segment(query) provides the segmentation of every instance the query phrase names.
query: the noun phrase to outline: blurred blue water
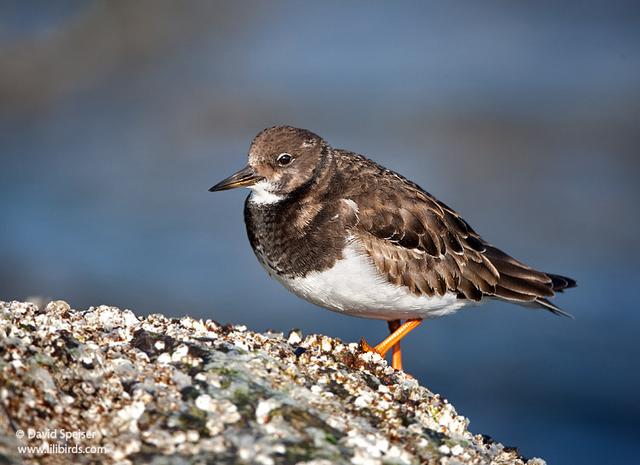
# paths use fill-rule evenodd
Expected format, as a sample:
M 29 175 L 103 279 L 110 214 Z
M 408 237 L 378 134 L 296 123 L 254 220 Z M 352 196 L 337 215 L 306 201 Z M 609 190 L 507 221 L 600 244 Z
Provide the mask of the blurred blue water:
M 630 463 L 635 459 L 640 375 L 637 369 L 639 311 L 633 292 L 638 283 L 638 168 L 640 164 L 640 16 L 635 3 L 487 3 L 467 5 L 333 3 L 187 4 L 178 11 L 169 2 L 63 2 L 40 8 L 17 2 L 0 3 L 0 264 L 0 298 L 7 299 L 36 295 L 64 299 L 79 307 L 105 303 L 131 308 L 140 313 L 160 312 L 244 323 L 256 329 L 297 327 L 354 341 L 365 335 L 371 340 L 384 336 L 386 324 L 340 316 L 298 300 L 266 276 L 254 258 L 245 238 L 241 209 L 245 192 L 207 194 L 211 185 L 243 165 L 250 140 L 261 128 L 283 122 L 315 130 L 336 146 L 362 152 L 413 179 L 459 211 L 484 237 L 538 268 L 576 277 L 580 287 L 558 298 L 559 305 L 576 315 L 575 322 L 496 302 L 426 324 L 406 340 L 406 366 L 420 380 L 449 399 L 472 420 L 472 429 L 555 463 Z

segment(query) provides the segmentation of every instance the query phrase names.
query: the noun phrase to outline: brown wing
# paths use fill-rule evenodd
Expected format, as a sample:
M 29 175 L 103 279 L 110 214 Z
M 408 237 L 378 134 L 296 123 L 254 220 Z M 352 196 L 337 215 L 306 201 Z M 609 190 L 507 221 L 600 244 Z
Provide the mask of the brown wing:
M 491 296 L 518 303 L 539 305 L 559 314 L 565 314 L 545 299 L 554 295 L 554 291 L 575 285 L 574 281 L 560 276 L 550 275 L 534 270 L 487 243 L 454 211 L 408 181 L 402 190 L 391 193 L 387 189 L 367 193 L 367 201 L 356 202 L 358 206 L 358 221 L 353 231 L 379 270 L 392 283 L 407 286 L 414 294 L 431 296 L 454 292 L 461 298 L 477 302 L 484 296 Z

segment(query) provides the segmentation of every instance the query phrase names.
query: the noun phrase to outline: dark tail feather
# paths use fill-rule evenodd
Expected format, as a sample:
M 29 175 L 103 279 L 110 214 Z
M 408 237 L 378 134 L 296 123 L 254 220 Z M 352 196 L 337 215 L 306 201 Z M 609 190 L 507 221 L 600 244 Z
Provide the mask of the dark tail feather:
M 557 292 L 563 292 L 564 289 L 573 288 L 577 286 L 577 282 L 573 279 L 568 277 L 549 273 L 546 273 L 552 281 L 553 290 Z
M 572 318 L 574 317 L 550 302 L 546 297 L 552 297 L 555 292 L 561 292 L 565 289 L 576 287 L 576 281 L 571 278 L 559 275 L 537 271 L 510 256 L 493 246 L 487 245 L 485 255 L 500 273 L 500 278 L 495 289 L 495 296 L 512 302 L 527 306 L 541 307 L 557 315 Z
M 564 311 L 546 299 L 542 298 L 535 299 L 535 303 L 544 308 L 550 311 L 556 315 L 566 317 L 571 319 L 575 319 L 575 317 L 569 313 Z

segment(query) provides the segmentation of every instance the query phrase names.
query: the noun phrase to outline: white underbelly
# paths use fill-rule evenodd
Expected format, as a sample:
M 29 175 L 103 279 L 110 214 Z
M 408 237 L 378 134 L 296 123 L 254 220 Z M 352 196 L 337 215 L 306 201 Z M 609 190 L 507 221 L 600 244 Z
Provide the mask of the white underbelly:
M 289 279 L 275 276 L 286 287 L 295 294 L 313 303 L 328 309 L 358 317 L 387 320 L 417 318 L 429 319 L 452 313 L 464 306 L 464 302 L 451 292 L 441 296 L 418 296 L 410 292 L 408 287 L 391 284 L 379 272 L 369 257 L 354 242 L 349 242 L 343 253 L 343 259 L 335 263 L 333 267 L 325 271 L 308 273 L 305 277 Z

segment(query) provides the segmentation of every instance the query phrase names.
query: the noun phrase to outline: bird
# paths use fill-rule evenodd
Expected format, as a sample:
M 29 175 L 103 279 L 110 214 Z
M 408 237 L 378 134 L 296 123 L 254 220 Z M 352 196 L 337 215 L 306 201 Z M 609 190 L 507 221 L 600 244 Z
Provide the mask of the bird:
M 383 358 L 391 351 L 392 368 L 403 369 L 400 341 L 423 321 L 451 314 L 469 305 L 499 300 L 549 311 L 557 315 L 572 317 L 549 300 L 557 293 L 576 286 L 576 280 L 565 276 L 539 271 L 514 258 L 483 239 L 457 212 L 410 180 L 360 154 L 332 147 L 321 137 L 311 131 L 290 126 L 274 126 L 261 131 L 251 142 L 246 167 L 211 187 L 212 192 L 244 187 L 252 189 L 244 203 L 244 218 L 249 242 L 259 262 L 269 274 L 295 295 L 321 307 L 350 316 L 387 321 L 390 335 L 373 347 L 363 337 L 359 343 L 363 351 L 378 353 Z

